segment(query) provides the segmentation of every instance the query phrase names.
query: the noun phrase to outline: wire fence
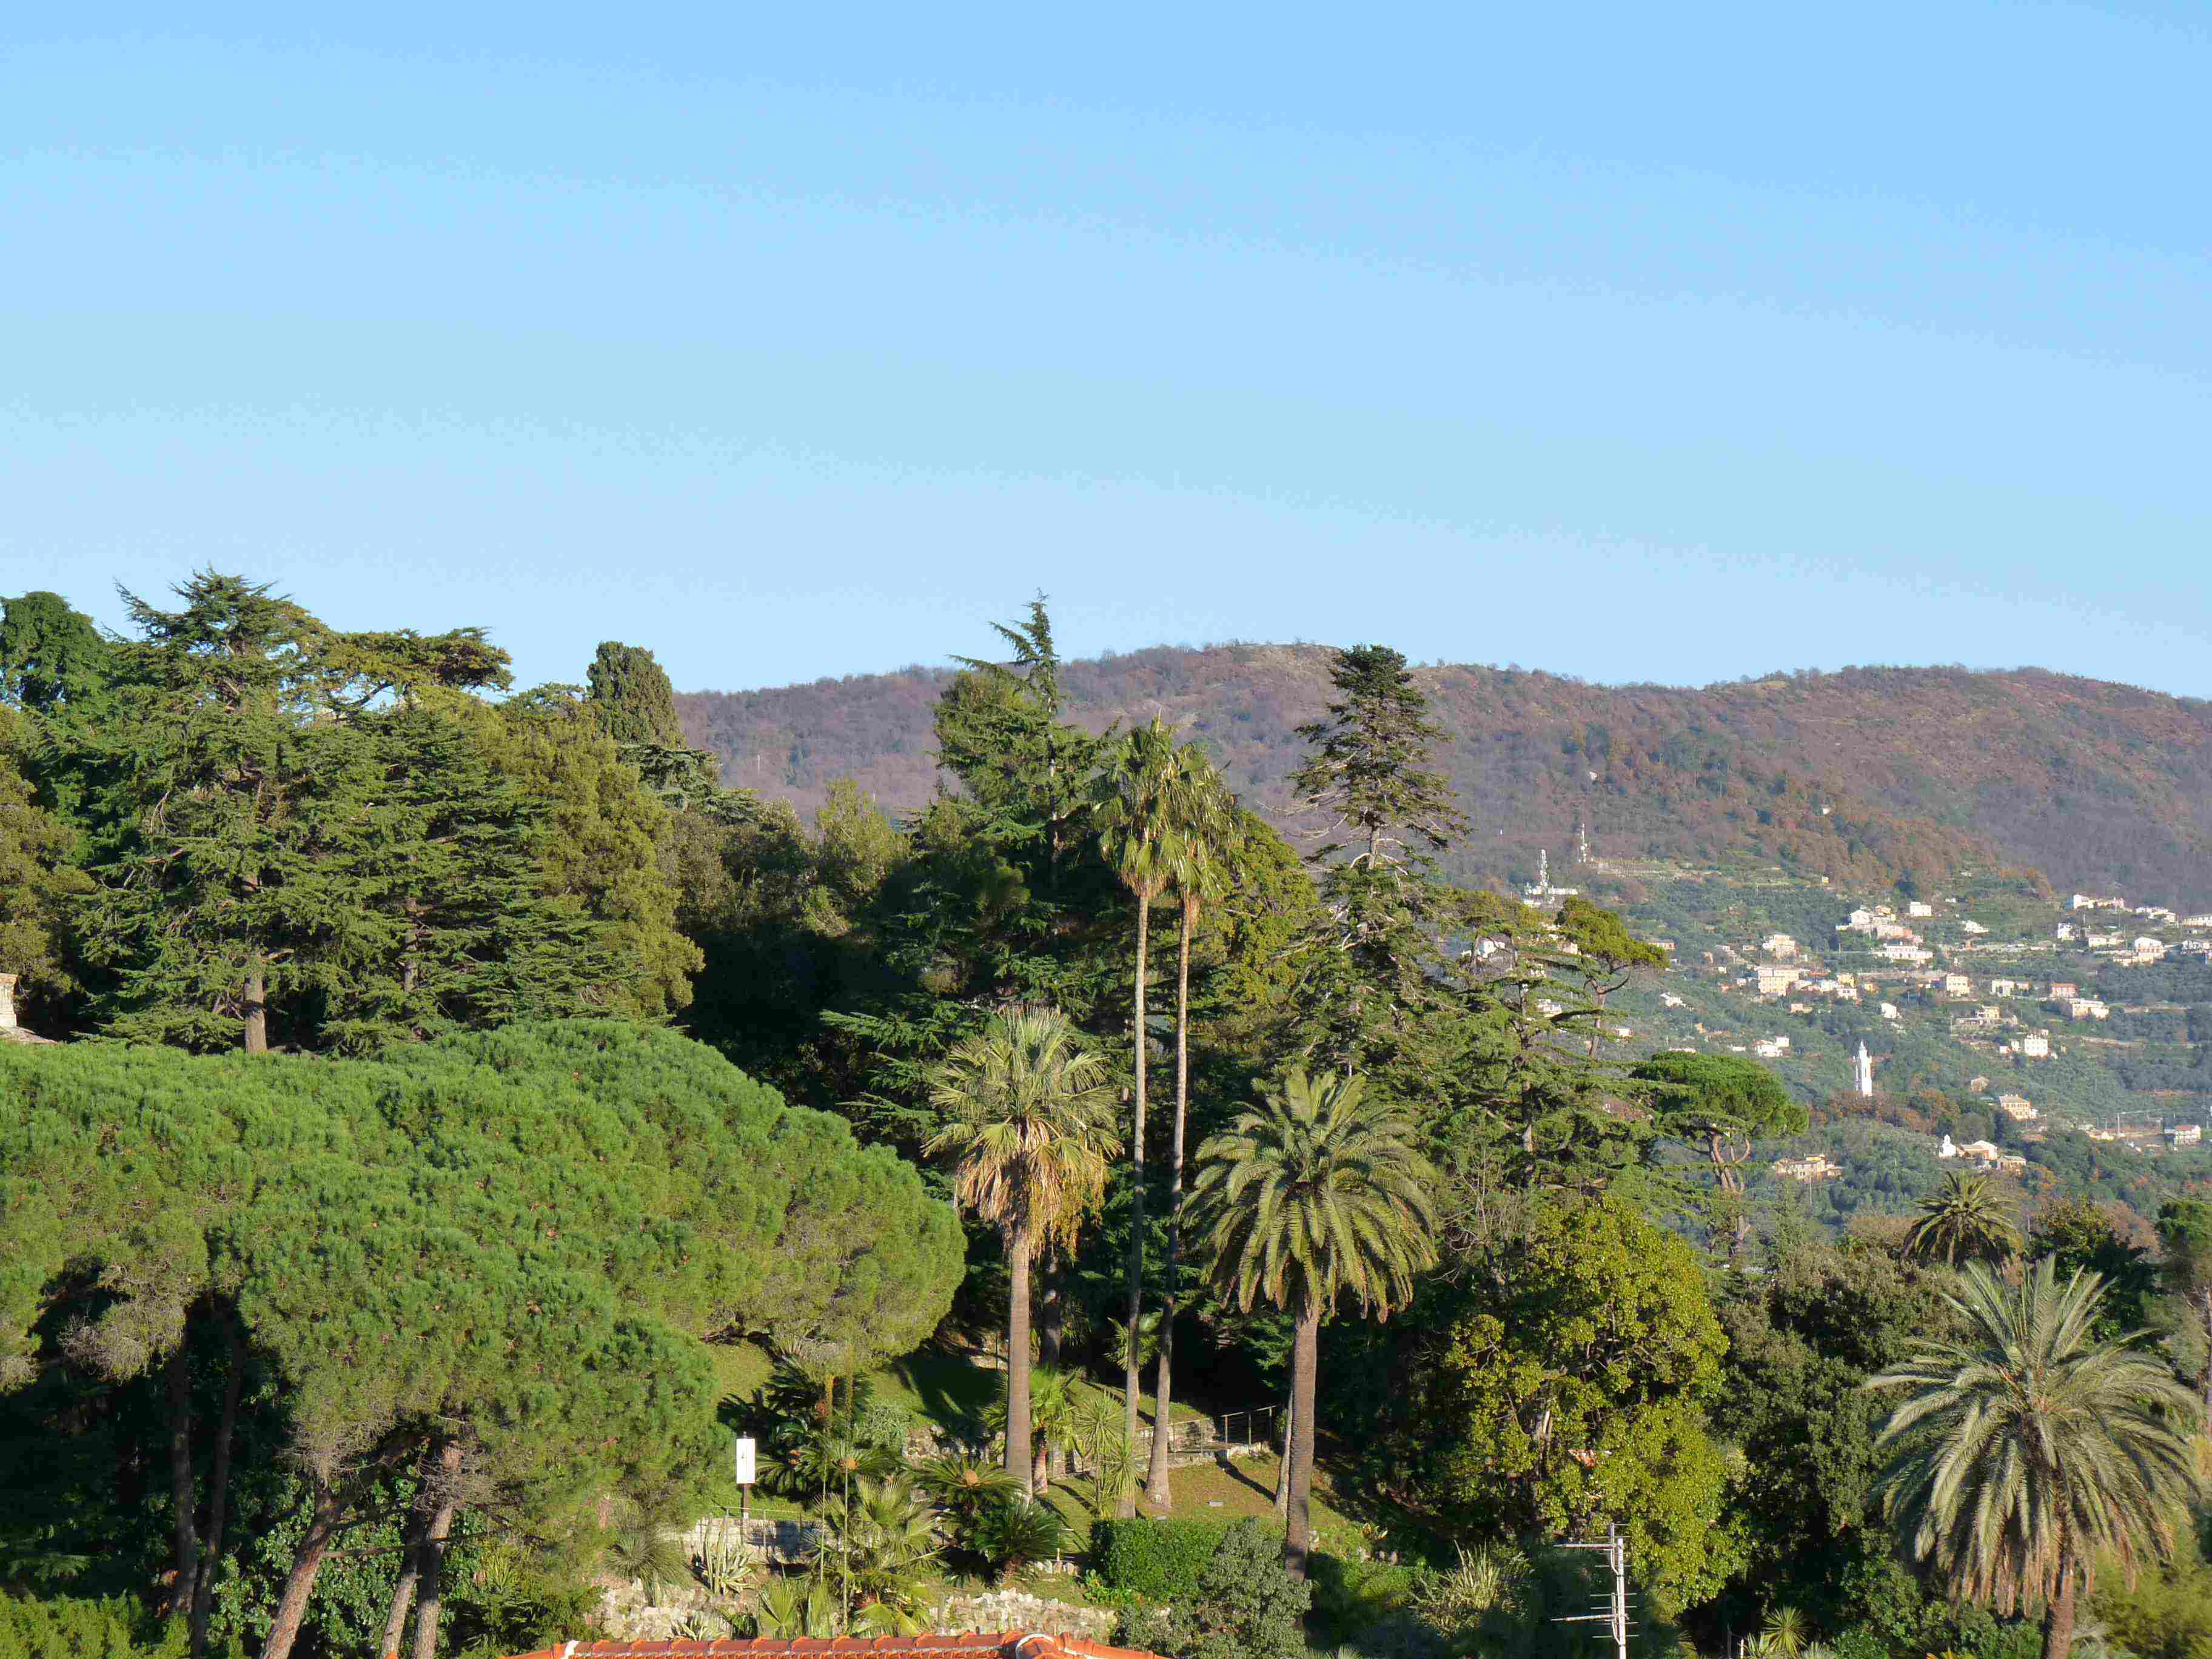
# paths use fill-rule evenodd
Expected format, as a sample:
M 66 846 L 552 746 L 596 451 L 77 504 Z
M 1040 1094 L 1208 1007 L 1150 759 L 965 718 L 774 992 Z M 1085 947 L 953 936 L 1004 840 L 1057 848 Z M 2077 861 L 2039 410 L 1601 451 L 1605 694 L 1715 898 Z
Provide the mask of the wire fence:
M 1217 1419 L 1221 1440 L 1224 1444 L 1237 1445 L 1272 1444 L 1275 1441 L 1277 1423 L 1285 1407 L 1279 1404 L 1243 1409 L 1225 1413 Z

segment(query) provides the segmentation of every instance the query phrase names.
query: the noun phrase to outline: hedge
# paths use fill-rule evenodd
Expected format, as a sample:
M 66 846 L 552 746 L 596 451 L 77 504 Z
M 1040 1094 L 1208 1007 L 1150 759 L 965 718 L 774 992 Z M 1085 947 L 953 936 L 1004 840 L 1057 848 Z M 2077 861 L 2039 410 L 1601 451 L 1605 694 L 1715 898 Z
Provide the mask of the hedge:
M 1153 1601 L 1172 1602 L 1186 1601 L 1195 1593 L 1200 1576 L 1231 1524 L 1226 1521 L 1100 1518 L 1092 1523 L 1090 1553 L 1093 1569 L 1108 1586 Z

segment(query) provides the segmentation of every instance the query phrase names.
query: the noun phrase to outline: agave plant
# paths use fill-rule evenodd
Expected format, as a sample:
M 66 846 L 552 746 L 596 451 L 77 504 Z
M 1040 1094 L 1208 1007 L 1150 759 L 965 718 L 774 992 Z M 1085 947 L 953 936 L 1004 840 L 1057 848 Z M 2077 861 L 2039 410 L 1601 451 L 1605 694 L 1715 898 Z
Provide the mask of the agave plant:
M 752 1582 L 758 1564 L 757 1554 L 744 1539 L 737 1519 L 725 1510 L 704 1525 L 701 1549 L 692 1564 L 702 1583 L 716 1596 L 732 1597 L 741 1595 Z

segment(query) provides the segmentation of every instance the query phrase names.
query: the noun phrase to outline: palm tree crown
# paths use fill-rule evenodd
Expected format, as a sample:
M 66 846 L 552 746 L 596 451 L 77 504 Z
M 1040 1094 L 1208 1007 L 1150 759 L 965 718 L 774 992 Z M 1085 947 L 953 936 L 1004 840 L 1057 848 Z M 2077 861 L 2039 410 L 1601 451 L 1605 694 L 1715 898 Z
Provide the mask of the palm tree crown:
M 1919 1215 L 1906 1236 L 1905 1250 L 1914 1259 L 1955 1267 L 1972 1261 L 2001 1264 L 2017 1252 L 2018 1231 L 1997 1191 L 1986 1176 L 1947 1174 L 1941 1188 L 1921 1204 Z
M 1280 1095 L 1269 1095 L 1201 1146 L 1191 1201 L 1194 1225 L 1212 1248 L 1218 1278 L 1245 1310 L 1261 1298 L 1293 1313 L 1325 1310 L 1342 1292 L 1352 1295 L 1365 1310 L 1382 1316 L 1410 1298 L 1414 1275 L 1435 1260 L 1431 1170 L 1413 1145 L 1415 1128 L 1403 1115 L 1366 1097 L 1364 1079 L 1334 1073 L 1317 1079 L 1293 1069 Z
M 1066 1017 L 1049 1010 L 1024 1007 L 995 1015 L 982 1031 L 957 1046 L 936 1070 L 931 1098 L 948 1118 L 926 1145 L 928 1153 L 952 1153 L 955 1200 L 1008 1236 L 1032 1245 L 1072 1245 L 1082 1217 L 1103 1195 L 1113 1159 L 1121 1151 L 1115 1093 L 1097 1054 L 1081 1048 Z
M 2195 1400 L 2158 1359 L 2130 1340 L 2100 1342 L 2091 1334 L 2105 1291 L 2099 1276 L 2077 1271 L 2062 1285 L 2047 1259 L 2014 1287 L 1976 1262 L 1949 1300 L 1961 1328 L 1956 1338 L 1922 1341 L 1906 1360 L 1864 1385 L 1906 1392 L 1879 1437 L 1890 1455 L 1880 1489 L 1911 1553 L 1944 1574 L 1955 1594 L 1993 1603 L 2000 1613 L 2040 1603 L 2046 1607 L 2045 1651 L 2063 1659 L 2070 1642 L 2075 1590 L 2087 1588 L 2100 1556 L 2131 1575 L 2141 1560 L 2173 1549 L 2177 1512 L 2197 1488 Z
M 1146 900 L 1158 896 L 1173 878 L 1174 857 L 1170 826 L 1182 816 L 1186 784 L 1183 756 L 1175 744 L 1170 729 L 1158 718 L 1130 732 L 1116 748 L 1109 750 L 1092 788 L 1092 817 L 1106 861 L 1133 894 Z
M 1318 1327 L 1326 1310 L 1346 1291 L 1379 1317 L 1411 1298 L 1415 1274 L 1435 1259 L 1431 1170 L 1413 1146 L 1413 1125 L 1394 1109 L 1367 1098 L 1363 1080 L 1340 1073 L 1316 1079 L 1293 1069 L 1280 1094 L 1267 1095 L 1200 1148 L 1191 1201 L 1193 1229 L 1210 1249 L 1216 1279 L 1246 1309 L 1264 1298 L 1295 1317 L 1289 1443 L 1285 1450 L 1285 1564 L 1303 1577 L 1310 1541 Z
M 1030 1386 L 1030 1281 L 1032 1255 L 1042 1245 L 1073 1247 L 1083 1215 L 1101 1200 L 1121 1142 L 1115 1121 L 1117 1103 L 1098 1055 L 1080 1047 L 1067 1019 L 1053 1010 L 1019 1008 L 994 1015 L 981 1031 L 957 1046 L 936 1068 L 931 1096 L 947 1120 L 927 1144 L 927 1152 L 952 1153 L 954 1197 L 963 1207 L 999 1228 L 1006 1245 L 1010 1280 L 1007 1346 L 1006 1462 L 1026 1494 L 1033 1480 Z

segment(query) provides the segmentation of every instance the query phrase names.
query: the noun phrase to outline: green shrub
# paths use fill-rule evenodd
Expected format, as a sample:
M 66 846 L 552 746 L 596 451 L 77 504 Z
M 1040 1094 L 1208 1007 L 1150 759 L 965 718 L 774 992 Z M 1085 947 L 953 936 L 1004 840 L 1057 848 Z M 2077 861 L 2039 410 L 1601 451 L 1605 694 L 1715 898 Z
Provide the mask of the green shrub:
M 1195 1593 L 1200 1578 L 1229 1529 L 1228 1522 L 1139 1517 L 1126 1519 L 1101 1518 L 1092 1523 L 1091 1553 L 1095 1571 L 1108 1587 L 1158 1601 L 1182 1602 Z
M 17 1600 L 0 1595 L 0 1659 L 181 1659 L 187 1648 L 187 1632 L 181 1619 L 164 1627 L 146 1617 L 137 1605 L 127 1597 L 98 1599 L 61 1597 L 50 1600 Z
M 1124 1612 L 1115 1635 L 1119 1643 L 1178 1659 L 1304 1659 L 1307 1650 L 1303 1620 L 1310 1606 L 1310 1586 L 1292 1576 L 1283 1560 L 1280 1541 L 1249 1518 L 1228 1525 L 1188 1595 L 1169 1609 Z
M 903 1457 L 912 1423 L 912 1415 L 905 1407 L 894 1401 L 866 1400 L 856 1414 L 851 1428 L 851 1438 L 861 1447 L 893 1453 Z

